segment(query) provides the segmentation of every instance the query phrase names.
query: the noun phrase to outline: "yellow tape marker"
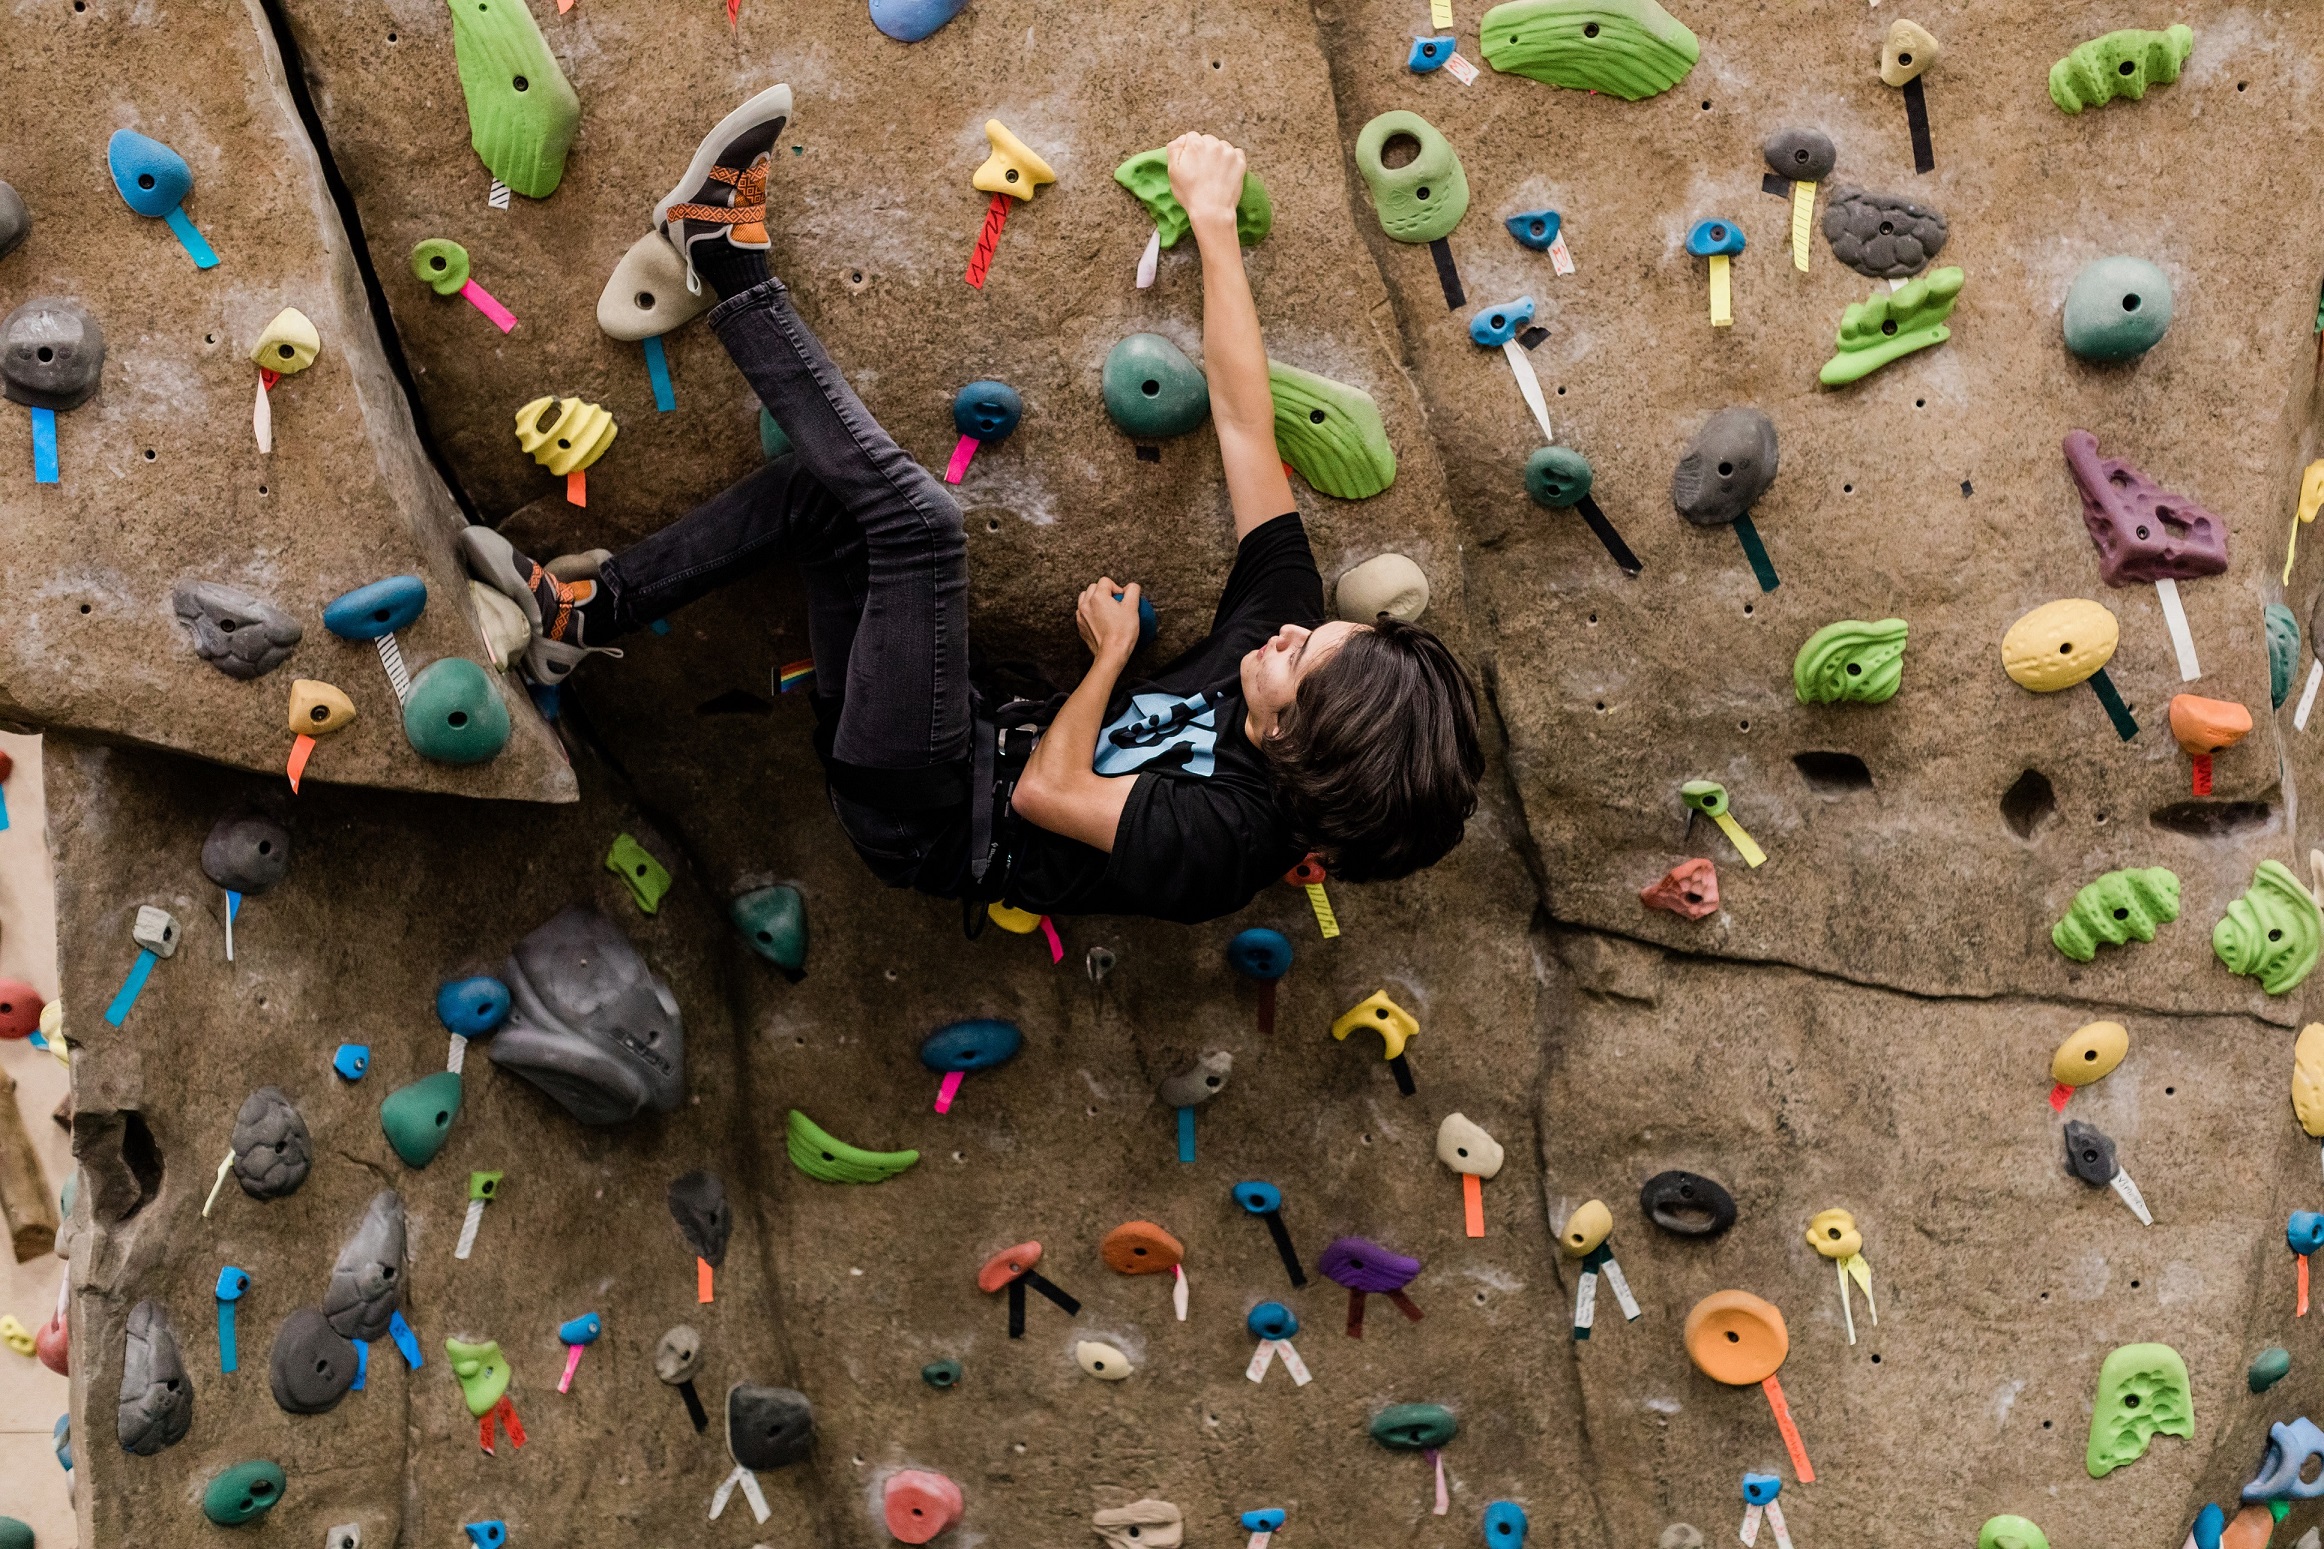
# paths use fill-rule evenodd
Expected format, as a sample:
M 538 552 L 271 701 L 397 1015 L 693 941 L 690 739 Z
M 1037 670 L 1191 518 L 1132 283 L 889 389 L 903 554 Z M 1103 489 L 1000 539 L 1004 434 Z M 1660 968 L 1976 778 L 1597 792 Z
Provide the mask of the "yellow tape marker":
M 1756 868 L 1766 861 L 1765 854 L 1750 836 L 1727 811 L 1714 815 L 1714 821 L 1746 862 L 1749 867 Z
M 2282 579 L 2288 586 L 2295 557 L 2300 528 L 2313 522 L 2320 509 L 2324 509 L 2324 458 L 2310 464 L 2303 474 L 2295 523 L 2292 527 Z
M 1730 327 L 1732 323 L 1729 257 L 1724 254 L 1709 255 L 1709 311 L 1711 327 Z
M 1326 939 L 1336 938 L 1341 933 L 1335 915 L 1322 883 L 1305 884 L 1305 890 L 1316 918 L 1322 936 Z
M 1792 185 L 1792 213 L 1791 236 L 1793 262 L 1798 272 L 1807 273 L 1809 269 L 1816 183 L 1796 180 Z
M 1430 0 L 1430 13 L 1433 28 L 1439 32 L 1451 31 L 1454 23 L 1452 7 L 1449 0 Z

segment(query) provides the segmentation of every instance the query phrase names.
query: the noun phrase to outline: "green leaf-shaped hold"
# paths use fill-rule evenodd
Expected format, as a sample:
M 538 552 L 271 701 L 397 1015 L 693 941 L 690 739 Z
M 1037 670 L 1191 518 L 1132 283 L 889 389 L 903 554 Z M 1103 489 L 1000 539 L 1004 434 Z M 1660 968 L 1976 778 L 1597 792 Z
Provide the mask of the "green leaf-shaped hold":
M 422 1168 L 438 1154 L 448 1139 L 451 1125 L 462 1104 L 462 1077 L 447 1069 L 395 1090 L 381 1103 L 380 1118 L 388 1142 L 408 1167 Z
M 2259 864 L 2247 893 L 2229 904 L 2226 914 L 2215 924 L 2212 940 L 2216 955 L 2232 973 L 2257 977 L 2267 995 L 2282 995 L 2297 987 L 2313 971 L 2324 943 L 2324 930 L 2313 898 L 2284 864 L 2268 859 Z
M 1818 376 L 1827 387 L 1849 384 L 1905 355 L 1945 342 L 1951 335 L 1945 324 L 1966 278 L 1962 268 L 1948 267 L 1928 272 L 1894 292 L 1876 291 L 1868 300 L 1846 307 L 1836 341 L 1837 354 L 1823 365 Z
M 511 1370 L 496 1341 L 471 1342 L 447 1337 L 445 1347 L 453 1374 L 461 1389 L 464 1401 L 471 1415 L 480 1418 L 491 1412 L 505 1394 L 511 1379 Z
M 1170 190 L 1166 149 L 1154 149 L 1129 158 L 1115 170 L 1114 178 L 1145 205 L 1164 249 L 1174 248 L 1190 229 L 1188 215 Z M 1265 239 L 1271 229 L 1273 214 L 1270 196 L 1256 175 L 1246 171 L 1236 210 L 1238 239 L 1243 246 L 1253 246 Z
M 463 657 L 447 657 L 431 663 L 413 678 L 410 694 L 403 707 L 403 722 L 408 742 L 421 756 L 443 763 L 466 765 L 491 760 L 505 747 L 512 730 L 507 707 L 484 668 Z
M 558 186 L 579 119 L 579 99 L 546 44 L 524 0 L 449 0 L 457 67 L 471 126 L 472 146 L 493 176 L 512 190 L 529 198 L 546 198 Z
M 871 1152 L 836 1139 L 795 1108 L 788 1115 L 787 1148 L 790 1159 L 801 1172 L 820 1181 L 841 1184 L 878 1184 L 908 1169 L 920 1159 L 918 1151 Z
M 802 978 L 808 946 L 808 926 L 803 896 L 796 886 L 777 884 L 752 890 L 736 897 L 730 905 L 729 918 L 755 951 L 773 963 L 795 984 Z
M 2131 940 L 2152 942 L 2160 924 L 2175 920 L 2179 914 L 2180 880 L 2166 867 L 2112 871 L 2087 884 L 2076 895 L 2066 915 L 2053 927 L 2052 942 L 2062 954 L 2078 962 L 2092 961 L 2099 943 L 2122 945 Z
M 616 835 L 604 862 L 604 867 L 621 878 L 628 887 L 639 910 L 649 916 L 657 913 L 660 903 L 672 885 L 671 875 L 659 861 L 628 833 Z
M 1153 441 L 1182 435 L 1198 427 L 1209 414 L 1209 392 L 1204 375 L 1172 341 L 1158 334 L 1142 333 L 1125 337 L 1110 350 L 1101 374 L 1101 390 L 1107 413 L 1119 429 L 1136 440 Z
M 2144 1456 L 2153 1435 L 2193 1436 L 2191 1381 L 2182 1356 L 2168 1345 L 2151 1343 L 2120 1346 L 2108 1354 L 2101 1366 L 2086 1457 L 2086 1470 L 2095 1479 Z
M 1386 489 L 1394 480 L 1397 463 L 1375 400 L 1361 389 L 1269 360 L 1269 378 L 1275 413 L 1275 433 L 1280 453 L 1313 489 L 1343 499 L 1367 499 Z
M 2017 1515 L 1998 1515 L 1987 1520 L 1980 1530 L 1977 1549 L 2051 1549 L 2046 1536 L 2037 1524 Z
M 1800 703 L 1885 703 L 1899 691 L 1908 626 L 1900 617 L 1871 622 L 1844 620 L 1824 626 L 1811 636 L 1796 655 L 1794 669 L 1795 692 Z
M 2288 696 L 2297 664 L 2300 645 L 2300 629 L 2292 612 L 2282 604 L 2270 604 L 2264 609 L 2263 621 L 2269 664 L 2271 707 L 2280 708 Z
M 202 1508 L 209 1520 L 220 1526 L 238 1526 L 251 1522 L 273 1508 L 282 1498 L 288 1481 L 282 1467 L 270 1461 L 250 1461 L 231 1466 L 212 1479 L 203 1491 Z
M 2194 45 L 2193 29 L 2181 23 L 2161 32 L 2133 29 L 2112 32 L 2081 44 L 2052 66 L 2048 77 L 2051 100 L 2070 116 L 2121 97 L 2139 101 L 2149 86 L 2175 82 Z
M 1370 120 L 1360 132 L 1353 152 L 1358 170 L 1368 185 L 1377 217 L 1388 237 L 1410 244 L 1426 244 L 1447 236 L 1458 225 L 1469 204 L 1470 192 L 1457 152 L 1438 130 L 1417 114 L 1397 109 Z M 1411 137 L 1420 148 L 1412 160 L 1399 167 L 1389 167 L 1383 158 L 1387 142 L 1400 136 Z
M 1697 37 L 1653 0 L 1513 0 L 1487 10 L 1480 24 L 1481 49 L 1487 62 L 1497 71 L 1519 74 L 1557 86 L 1602 93 L 1634 101 L 1661 93 L 1686 78 L 1700 55 Z
M 468 281 L 470 274 L 470 259 L 463 245 L 446 238 L 426 238 L 413 247 L 409 262 L 413 275 L 440 296 L 456 295 Z

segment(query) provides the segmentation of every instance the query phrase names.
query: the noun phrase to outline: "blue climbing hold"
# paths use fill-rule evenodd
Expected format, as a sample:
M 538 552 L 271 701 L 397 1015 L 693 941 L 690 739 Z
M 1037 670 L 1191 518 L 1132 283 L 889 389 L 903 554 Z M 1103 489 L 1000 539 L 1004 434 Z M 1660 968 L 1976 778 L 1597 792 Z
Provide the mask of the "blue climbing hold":
M 950 1024 L 931 1033 L 921 1046 L 919 1055 L 925 1067 L 938 1072 L 971 1072 L 996 1067 L 1017 1055 L 1022 1043 L 1022 1032 L 1012 1023 L 990 1019 L 973 1019 Z
M 184 158 L 163 143 L 131 130 L 117 130 L 108 142 L 107 160 L 116 187 L 133 212 L 148 217 L 164 217 L 181 205 L 194 186 L 191 170 Z
M 1158 631 L 1158 620 L 1150 598 L 1142 592 L 1138 607 L 1140 630 L 1138 648 L 1142 649 L 1151 643 Z M 1114 597 L 1118 602 L 1127 594 L 1116 591 Z
M 2290 1214 L 2286 1235 L 2287 1242 L 2294 1254 L 2311 1255 L 2324 1248 L 2324 1214 L 2312 1211 L 2295 1211 Z
M 1775 1501 L 1780 1492 L 1781 1484 L 1779 1476 L 1747 1472 L 1742 1477 L 1742 1492 L 1747 1505 L 1765 1506 Z
M 69 1412 L 60 1416 L 52 1430 L 52 1445 L 61 1468 L 70 1473 L 74 1466 Z M 2216 1534 L 2209 1549 L 2217 1549 Z
M 2199 1514 L 2191 1530 L 2190 1539 L 2198 1549 L 2219 1549 L 2225 1525 L 2225 1514 L 2216 1503 L 2207 1503 Z
M 1745 239 L 1738 225 L 1731 221 L 1714 219 L 1698 222 L 1689 233 L 1686 244 L 1689 254 L 1700 257 L 1741 254 L 1745 248 Z
M 958 432 L 985 444 L 993 444 L 1005 439 L 1018 425 L 1024 412 L 1021 396 L 1006 384 L 988 379 L 970 383 L 957 393 L 953 407 L 953 416 Z
M 399 631 L 414 622 L 424 609 L 427 598 L 426 584 L 417 576 L 407 574 L 387 578 L 342 594 L 325 607 L 322 620 L 332 634 L 351 641 L 368 641 Z
M 869 9 L 872 22 L 883 34 L 906 44 L 920 41 L 939 30 L 964 10 L 968 0 L 870 0 Z
M 1227 948 L 1228 963 L 1236 972 L 1260 981 L 1277 981 L 1287 974 L 1293 959 L 1292 946 L 1283 934 L 1267 928 L 1250 928 L 1240 932 L 1229 941 Z
M 1484 347 L 1497 348 L 1514 340 L 1521 329 L 1532 322 L 1536 306 L 1531 297 L 1520 297 L 1511 303 L 1486 309 L 1473 318 L 1469 326 L 1469 332 L 1473 342 Z
M 1543 209 L 1515 214 L 1506 218 L 1504 224 L 1511 234 L 1522 246 L 1537 251 L 1545 251 L 1556 241 L 1561 227 L 1561 215 L 1555 210 Z
M 1270 1533 L 1281 1530 L 1286 1520 L 1286 1512 L 1281 1508 L 1265 1508 L 1246 1511 L 1240 1514 L 1240 1524 L 1245 1531 Z
M 1527 1536 L 1529 1525 L 1525 1511 L 1514 1502 L 1504 1500 L 1490 1503 L 1485 1510 L 1482 1523 L 1485 1540 L 1492 1549 L 1521 1549 Z
M 462 1529 L 474 1549 L 503 1549 L 507 1538 L 507 1530 L 504 1520 L 490 1519 L 476 1522 L 462 1524 Z
M 1287 1340 L 1298 1333 L 1300 1325 L 1296 1315 L 1284 1304 L 1271 1300 L 1259 1303 L 1248 1313 L 1246 1321 L 1249 1330 L 1256 1338 L 1272 1340 Z
M 238 1301 L 250 1286 L 250 1277 L 246 1271 L 236 1266 L 228 1265 L 221 1270 L 216 1282 L 214 1294 L 218 1301 Z
M 336 1074 L 350 1082 L 360 1080 L 368 1071 L 369 1057 L 368 1045 L 344 1043 L 337 1047 L 332 1060 L 332 1067 Z
M 506 984 L 492 976 L 477 976 L 445 982 L 439 989 L 436 999 L 436 1015 L 448 1031 L 472 1038 L 489 1034 L 505 1020 L 511 1009 L 511 992 Z
M 1441 68 L 1455 52 L 1457 39 L 1450 35 L 1437 37 L 1416 36 L 1407 60 L 1408 68 L 1415 74 L 1431 73 Z
M 1232 1188 L 1232 1196 L 1237 1204 L 1247 1212 L 1257 1216 L 1280 1209 L 1282 1199 L 1281 1191 L 1274 1185 L 1259 1181 L 1243 1181 Z
M 558 1329 L 558 1340 L 567 1345 L 585 1345 L 595 1342 L 602 1334 L 602 1323 L 598 1314 L 587 1313 L 561 1323 Z

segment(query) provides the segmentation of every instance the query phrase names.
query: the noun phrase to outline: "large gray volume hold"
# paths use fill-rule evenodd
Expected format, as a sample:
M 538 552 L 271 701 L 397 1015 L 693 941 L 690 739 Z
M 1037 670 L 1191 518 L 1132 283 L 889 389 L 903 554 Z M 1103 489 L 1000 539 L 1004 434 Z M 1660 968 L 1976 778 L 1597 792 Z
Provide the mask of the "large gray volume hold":
M 333 1329 L 345 1338 L 367 1342 L 384 1337 L 399 1306 L 406 1251 L 405 1212 L 400 1196 L 393 1190 L 382 1190 L 371 1199 L 362 1219 L 339 1253 L 323 1303 L 323 1314 Z
M 1738 407 L 1720 411 L 1703 424 L 1679 462 L 1672 480 L 1672 497 L 1679 514 L 1691 523 L 1707 526 L 1729 524 L 1745 514 L 1773 482 L 1778 470 L 1778 446 L 1775 428 L 1765 415 L 1754 408 Z
M 219 820 L 206 838 L 201 851 L 201 865 L 206 876 L 220 888 L 249 896 L 263 893 L 284 878 L 290 859 L 290 834 L 282 824 L 256 813 L 231 813 Z
M 593 908 L 573 905 L 523 938 L 503 968 L 514 999 L 512 1013 L 488 1046 L 490 1059 L 542 1088 L 579 1121 L 594 1125 L 615 1124 L 650 1108 L 667 1113 L 678 1107 L 684 1091 L 684 1032 L 675 996 L 613 923 Z
M 230 677 L 246 681 L 262 676 L 286 660 L 304 636 L 300 624 L 273 603 L 225 583 L 192 580 L 179 582 L 172 592 L 172 610 L 191 634 L 197 655 Z
M 98 388 L 105 352 L 103 333 L 95 318 L 71 301 L 44 297 L 23 303 L 0 322 L 0 393 L 10 400 L 37 408 L 68 410 L 87 400 Z
M 117 1436 L 124 1451 L 148 1457 L 185 1438 L 190 1425 L 195 1396 L 164 1307 L 151 1299 L 135 1304 L 126 1325 L 122 1375 L 117 1406 Z
M 304 1182 L 312 1165 L 312 1142 L 302 1117 L 281 1090 L 270 1086 L 254 1090 L 242 1105 L 231 1137 L 235 1175 L 246 1195 L 264 1200 L 288 1196 Z
M 333 1329 L 320 1308 L 303 1307 L 289 1315 L 278 1330 L 271 1353 L 269 1375 L 273 1399 L 285 1412 L 302 1415 L 319 1414 L 333 1409 L 352 1387 L 357 1368 L 357 1354 L 353 1345 Z
M 813 1443 L 813 1414 L 807 1397 L 795 1390 L 738 1382 L 728 1392 L 727 1411 L 729 1451 L 736 1463 L 755 1472 L 787 1465 L 805 1458 Z

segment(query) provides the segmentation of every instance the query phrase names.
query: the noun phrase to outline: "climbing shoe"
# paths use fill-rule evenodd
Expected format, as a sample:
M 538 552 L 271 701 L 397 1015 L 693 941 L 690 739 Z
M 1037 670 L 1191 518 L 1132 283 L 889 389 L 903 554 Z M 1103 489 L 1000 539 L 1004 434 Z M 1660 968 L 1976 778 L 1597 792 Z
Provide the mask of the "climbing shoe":
M 520 554 L 496 530 L 474 525 L 463 529 L 459 541 L 460 552 L 472 574 L 513 601 L 525 612 L 532 635 L 523 657 L 528 675 L 541 684 L 556 686 L 591 654 L 623 655 L 619 650 L 587 643 L 593 627 L 600 634 L 610 626 L 604 616 L 606 599 L 596 573 L 606 551 L 564 556 L 545 567 Z M 565 580 L 559 570 L 575 578 Z
M 786 124 L 793 104 L 789 86 L 773 85 L 725 116 L 698 146 L 682 180 L 654 208 L 654 223 L 687 263 L 689 290 L 698 291 L 698 250 L 705 244 L 723 243 L 740 250 L 763 251 L 769 245 L 765 229 L 765 164 Z

